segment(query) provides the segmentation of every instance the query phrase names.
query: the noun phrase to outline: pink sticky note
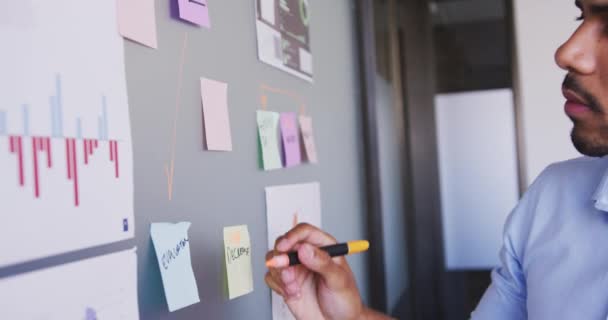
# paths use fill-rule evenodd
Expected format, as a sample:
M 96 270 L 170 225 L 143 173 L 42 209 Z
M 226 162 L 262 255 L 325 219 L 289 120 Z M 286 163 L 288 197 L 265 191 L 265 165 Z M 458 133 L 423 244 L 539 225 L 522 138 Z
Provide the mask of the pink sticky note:
M 201 94 L 203 107 L 206 142 L 208 150 L 223 151 L 232 151 L 232 145 L 230 124 L 227 99 L 227 84 L 209 79 L 201 78 Z
M 181 19 L 188 21 L 197 25 L 202 26 L 209 28 L 211 27 L 209 16 L 209 12 L 208 7 L 207 0 L 178 0 L 179 10 L 179 15 Z
M 299 121 L 302 137 L 304 144 L 307 158 L 310 163 L 318 163 L 317 153 L 316 148 L 311 117 L 305 116 L 300 116 Z
M 296 113 L 282 113 L 280 116 L 280 124 L 283 146 L 285 157 L 285 167 L 291 167 L 301 164 L 301 150 L 297 124 L 296 117 Z
M 152 48 L 157 48 L 157 32 L 156 27 L 155 4 L 155 0 L 117 0 L 117 12 L 119 33 L 124 37 Z

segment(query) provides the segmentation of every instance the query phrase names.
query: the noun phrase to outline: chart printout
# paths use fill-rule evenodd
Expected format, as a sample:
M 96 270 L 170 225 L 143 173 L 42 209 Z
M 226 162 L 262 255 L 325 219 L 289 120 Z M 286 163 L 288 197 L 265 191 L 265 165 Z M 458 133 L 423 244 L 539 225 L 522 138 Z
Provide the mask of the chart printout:
M 0 311 L 0 319 L 23 320 L 94 320 L 101 319 L 124 320 L 139 320 L 137 285 L 137 258 L 135 249 L 123 251 L 22 274 L 12 277 L 0 279 L 0 300 L 2 304 Z
M 26 1 L 0 1 L 0 71 L 0 177 L 0 267 L 34 259 L 131 238 L 134 234 L 132 148 L 124 63 L 123 40 L 117 32 L 116 1 L 26 0 Z

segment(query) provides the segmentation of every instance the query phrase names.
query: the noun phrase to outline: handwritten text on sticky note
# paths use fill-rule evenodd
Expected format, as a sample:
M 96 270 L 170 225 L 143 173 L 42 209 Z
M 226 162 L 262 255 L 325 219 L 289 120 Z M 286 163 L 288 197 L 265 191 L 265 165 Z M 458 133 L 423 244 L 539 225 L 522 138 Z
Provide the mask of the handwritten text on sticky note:
M 301 149 L 298 129 L 296 117 L 296 113 L 282 113 L 280 116 L 280 121 L 281 133 L 285 158 L 285 166 L 290 167 L 298 165 L 301 163 Z
M 275 112 L 263 111 L 257 111 L 257 117 L 258 131 L 260 142 L 264 170 L 270 170 L 277 169 L 282 167 L 282 162 L 280 154 L 278 135 L 279 118 L 279 114 Z
M 312 118 L 307 116 L 300 116 L 299 119 L 300 127 L 305 148 L 306 157 L 310 163 L 318 163 L 318 160 L 312 123 Z
M 252 267 L 251 260 L 251 247 L 249 234 L 247 226 L 243 225 L 224 228 L 224 240 L 225 250 L 226 268 L 228 280 L 228 288 L 229 298 L 232 299 L 244 295 L 253 291 Z
M 151 235 L 157 257 L 169 310 L 171 312 L 199 302 L 198 290 L 191 263 L 190 248 L 190 243 L 188 235 L 188 230 L 191 224 L 188 221 L 175 224 L 167 223 L 155 223 L 151 224 Z

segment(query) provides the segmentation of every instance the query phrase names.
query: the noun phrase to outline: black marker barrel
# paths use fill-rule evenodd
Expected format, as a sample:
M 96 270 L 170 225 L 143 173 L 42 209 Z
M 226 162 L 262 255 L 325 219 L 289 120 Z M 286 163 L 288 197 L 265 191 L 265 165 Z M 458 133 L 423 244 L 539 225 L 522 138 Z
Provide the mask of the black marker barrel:
M 347 243 L 342 243 L 340 244 L 332 245 L 319 248 L 324 251 L 325 251 L 332 257 L 347 255 L 349 252 L 349 247 Z M 287 254 L 289 258 L 289 265 L 292 266 L 296 265 L 301 264 L 298 256 L 298 252 L 294 251 Z

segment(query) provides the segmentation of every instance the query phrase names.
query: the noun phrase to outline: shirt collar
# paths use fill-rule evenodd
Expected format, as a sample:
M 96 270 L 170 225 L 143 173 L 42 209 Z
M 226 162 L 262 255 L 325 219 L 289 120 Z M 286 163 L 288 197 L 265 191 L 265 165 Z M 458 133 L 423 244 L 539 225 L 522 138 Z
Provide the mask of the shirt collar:
M 608 212 L 608 169 L 605 169 L 604 174 L 592 198 L 595 203 L 595 208 L 601 211 Z

